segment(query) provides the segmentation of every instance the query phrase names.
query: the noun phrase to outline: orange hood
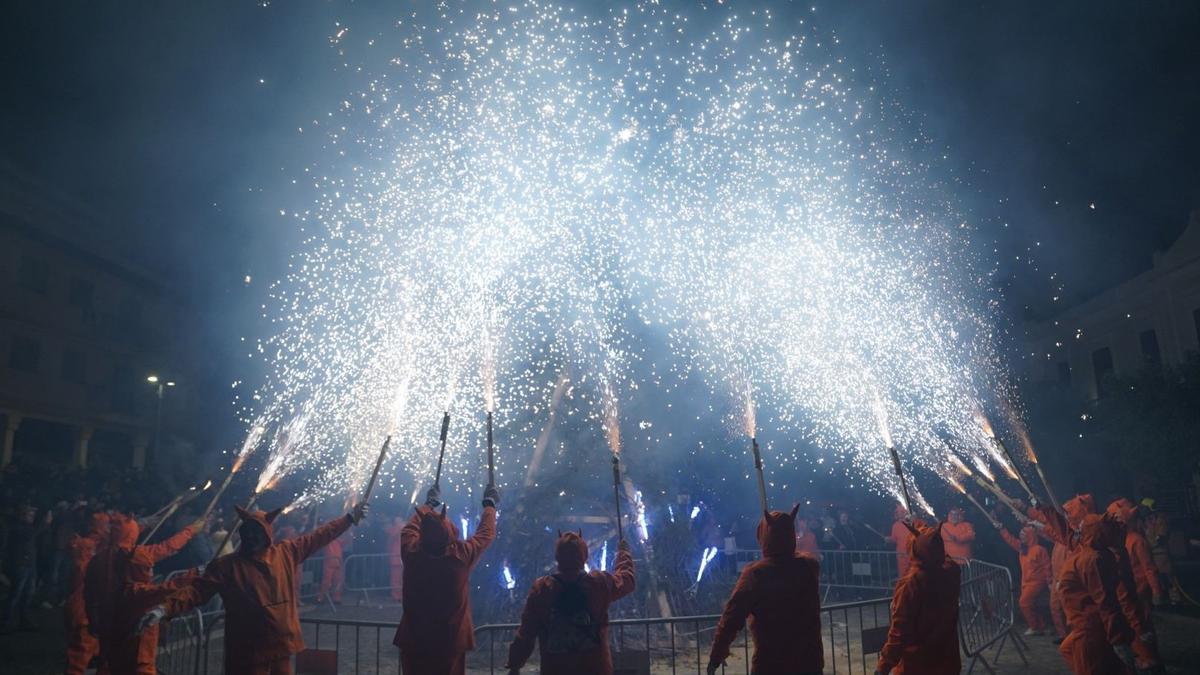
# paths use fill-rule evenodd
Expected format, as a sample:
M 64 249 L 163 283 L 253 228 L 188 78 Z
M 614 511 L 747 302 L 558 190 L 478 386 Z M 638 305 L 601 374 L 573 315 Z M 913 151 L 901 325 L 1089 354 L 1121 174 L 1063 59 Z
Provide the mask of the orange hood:
M 269 512 L 265 512 L 257 510 L 253 511 L 248 511 L 235 505 L 235 510 L 242 524 L 239 528 L 250 526 L 259 526 L 265 534 L 269 545 L 274 541 L 273 521 L 282 513 L 282 508 L 273 510 Z
M 432 555 L 443 555 L 450 542 L 458 540 L 458 530 L 451 520 L 446 517 L 446 506 L 439 511 L 425 505 L 417 508 L 421 536 L 420 545 L 423 552 Z
M 1117 520 L 1110 515 L 1087 514 L 1083 518 L 1080 527 L 1080 540 L 1083 545 L 1096 549 L 1124 547 L 1124 528 Z
M 132 549 L 137 543 L 138 538 L 140 534 L 140 528 L 136 519 L 123 515 L 114 515 L 110 520 L 110 540 L 113 547 L 120 549 Z
M 1076 496 L 1064 503 L 1063 508 L 1068 520 L 1068 524 L 1074 529 L 1078 529 L 1081 525 L 1082 521 L 1086 515 L 1095 513 L 1096 509 L 1094 499 L 1091 494 L 1081 494 Z
M 796 504 L 790 512 L 773 511 L 764 514 L 757 527 L 757 537 L 763 557 L 791 557 L 795 555 L 796 543 L 796 535 L 794 521 L 800 505 Z
M 928 527 L 918 521 L 908 528 L 915 534 L 910 540 L 911 555 L 914 564 L 930 568 L 939 567 L 943 564 L 946 558 L 944 543 L 941 534 L 941 530 L 943 523 L 939 522 L 936 527 Z
M 555 558 L 560 572 L 567 573 L 574 573 L 583 569 L 589 554 L 587 543 L 583 538 L 581 529 L 579 533 L 573 532 L 560 533 L 555 546 Z
M 1123 497 L 1115 500 L 1107 507 L 1106 513 L 1112 515 L 1122 522 L 1127 523 L 1133 519 L 1137 507 L 1128 499 Z

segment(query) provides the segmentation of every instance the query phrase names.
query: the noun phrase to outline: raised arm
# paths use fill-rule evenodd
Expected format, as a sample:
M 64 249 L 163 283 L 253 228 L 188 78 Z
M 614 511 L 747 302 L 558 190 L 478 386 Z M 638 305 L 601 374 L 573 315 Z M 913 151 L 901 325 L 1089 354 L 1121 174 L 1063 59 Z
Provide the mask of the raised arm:
M 743 627 L 752 610 L 754 589 L 753 578 L 754 568 L 749 566 L 743 570 L 726 604 L 716 628 L 710 653 L 708 671 L 714 673 L 714 665 L 723 664 L 728 657 L 733 640 Z
M 280 546 L 290 547 L 297 563 L 302 562 L 317 551 L 323 548 L 346 531 L 354 522 L 350 514 L 346 514 L 323 525 L 309 533 L 280 543 Z
M 183 578 L 178 588 L 162 601 L 161 606 L 165 611 L 166 616 L 174 616 L 203 605 L 219 592 L 226 582 L 226 565 L 218 562 L 209 565 L 202 575 L 187 577 Z
M 628 544 L 623 540 L 618 544 L 618 552 L 614 562 L 613 572 L 605 575 L 606 589 L 610 602 L 621 598 L 633 592 L 636 586 L 636 573 L 633 558 Z
M 1071 529 L 1064 515 L 1049 505 L 1039 505 L 1028 508 L 1028 516 L 1036 522 L 1040 522 L 1045 525 L 1045 529 L 1039 533 L 1055 543 L 1070 547 Z
M 520 625 L 510 646 L 505 667 L 511 670 L 522 668 L 531 655 L 538 637 L 542 632 L 550 612 L 547 599 L 550 595 L 550 581 L 544 578 L 535 582 L 531 588 L 523 609 Z
M 158 543 L 139 546 L 140 552 L 152 565 L 175 554 L 184 547 L 200 528 L 200 523 L 192 523 L 170 537 Z
M 1021 550 L 1021 545 L 1019 540 L 1006 530 L 1002 525 L 998 530 L 1003 540 L 1015 551 L 1020 552 Z
M 473 566 L 494 540 L 496 535 L 496 509 L 492 506 L 485 506 L 478 525 L 474 535 L 462 543 L 462 558 L 468 566 Z

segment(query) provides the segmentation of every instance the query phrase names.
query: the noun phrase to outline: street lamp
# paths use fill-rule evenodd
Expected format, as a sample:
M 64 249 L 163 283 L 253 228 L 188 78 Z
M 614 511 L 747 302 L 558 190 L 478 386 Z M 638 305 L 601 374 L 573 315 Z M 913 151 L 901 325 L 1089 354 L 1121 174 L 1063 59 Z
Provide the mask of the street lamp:
M 176 382 L 169 380 L 165 382 L 160 380 L 159 376 L 155 374 L 151 374 L 146 378 L 147 382 L 155 386 L 157 399 L 153 447 L 153 453 L 157 458 L 159 449 L 159 442 L 161 430 L 161 420 L 162 404 L 164 392 L 164 387 L 172 387 L 176 386 Z

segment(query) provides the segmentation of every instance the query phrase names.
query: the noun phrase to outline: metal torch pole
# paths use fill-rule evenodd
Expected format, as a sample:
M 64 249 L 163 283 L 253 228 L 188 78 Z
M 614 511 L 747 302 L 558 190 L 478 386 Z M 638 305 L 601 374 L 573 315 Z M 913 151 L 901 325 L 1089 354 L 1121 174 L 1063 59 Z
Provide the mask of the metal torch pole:
M 755 438 L 752 438 L 752 449 L 756 471 L 761 510 L 765 513 L 768 513 L 768 504 L 761 455 L 759 447 Z
M 440 433 L 440 451 L 435 476 L 435 487 L 440 487 L 440 473 L 441 475 L 450 419 L 449 411 L 445 411 L 443 418 Z

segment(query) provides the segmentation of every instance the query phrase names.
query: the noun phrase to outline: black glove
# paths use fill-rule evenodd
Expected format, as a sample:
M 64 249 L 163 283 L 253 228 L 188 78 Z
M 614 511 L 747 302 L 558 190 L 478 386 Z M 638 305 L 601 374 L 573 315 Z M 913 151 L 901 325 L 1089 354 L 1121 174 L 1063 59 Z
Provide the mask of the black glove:
M 360 503 L 355 505 L 349 515 L 353 524 L 357 525 L 368 515 L 369 509 L 369 504 L 365 502 Z
M 485 490 L 482 503 L 485 508 L 488 507 L 498 508 L 500 501 L 500 494 L 498 488 L 494 485 L 488 485 Z
M 430 507 L 435 509 L 441 506 L 440 493 L 440 489 L 436 486 L 431 487 L 427 493 L 425 504 Z

